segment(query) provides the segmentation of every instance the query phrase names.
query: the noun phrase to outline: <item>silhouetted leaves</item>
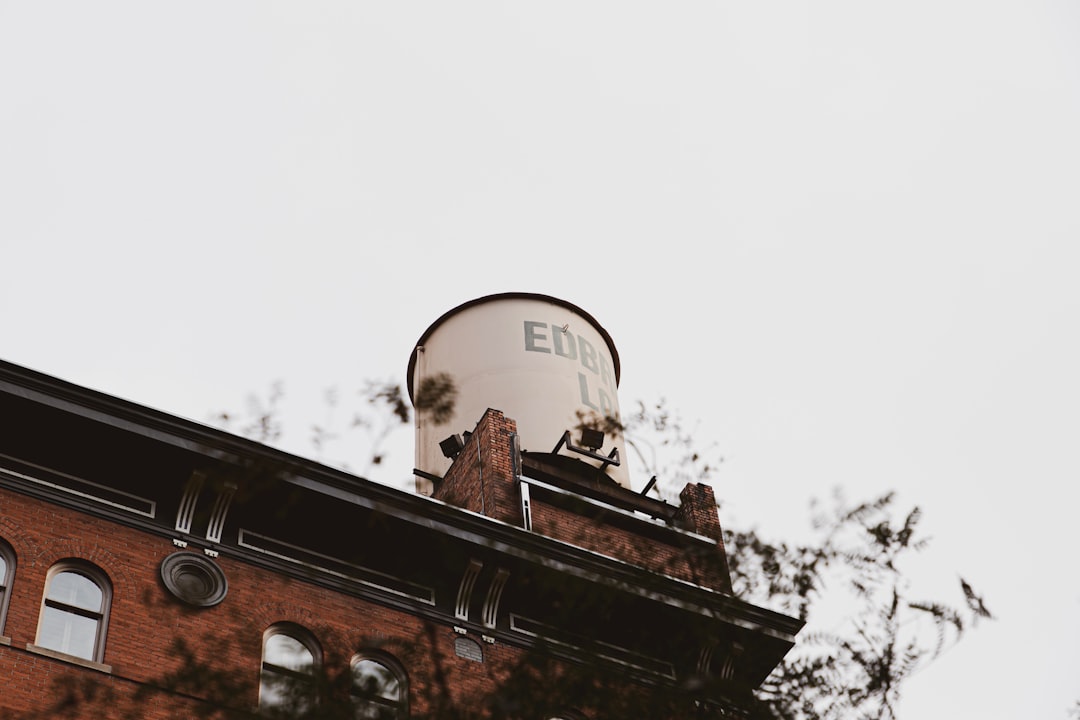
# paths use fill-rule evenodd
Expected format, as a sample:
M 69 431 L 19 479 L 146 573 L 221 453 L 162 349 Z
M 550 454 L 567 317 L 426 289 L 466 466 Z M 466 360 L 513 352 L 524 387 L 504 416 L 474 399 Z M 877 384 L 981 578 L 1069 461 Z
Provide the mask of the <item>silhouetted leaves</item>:
M 735 592 L 774 609 L 795 612 L 813 622 L 818 606 L 842 607 L 842 617 L 829 632 L 807 631 L 758 693 L 767 717 L 794 720 L 846 720 L 850 718 L 893 719 L 905 680 L 940 654 L 948 640 L 958 641 L 974 615 L 983 616 L 984 606 L 969 586 L 963 590 L 969 601 L 965 612 L 941 602 L 908 601 L 908 582 L 899 569 L 906 554 L 925 547 L 925 540 L 919 536 L 920 511 L 916 507 L 904 514 L 902 523 L 894 520 L 895 495 L 889 493 L 865 502 L 848 505 L 838 493 L 833 511 L 815 516 L 816 539 L 800 545 L 774 544 L 763 541 L 755 532 L 730 532 L 726 537 Z M 929 627 L 917 621 L 922 617 L 930 620 Z
M 982 599 L 966 580 L 960 579 L 964 602 L 959 608 L 937 600 L 911 600 L 908 580 L 901 571 L 904 558 L 928 545 L 920 532 L 921 510 L 915 506 L 901 513 L 892 492 L 852 504 L 838 493 L 830 510 L 812 507 L 813 538 L 800 544 L 767 539 L 755 531 L 726 530 L 724 537 L 734 592 L 740 598 L 811 621 L 794 648 L 758 690 L 748 710 L 753 718 L 784 720 L 894 719 L 904 683 L 961 636 L 978 618 L 993 618 Z M 501 669 L 497 690 L 491 696 L 471 698 L 466 705 L 453 701 L 432 637 L 418 637 L 411 653 L 417 686 L 425 687 L 424 712 L 412 714 L 437 720 L 482 717 L 501 719 L 550 717 L 573 707 L 606 717 L 685 717 L 692 706 L 707 715 L 707 707 L 692 701 L 712 680 L 692 677 L 677 687 L 640 694 L 603 690 L 626 686 L 599 668 L 563 665 L 542 651 L 528 653 L 514 666 Z M 625 420 L 609 417 L 581 417 L 578 425 L 621 434 L 647 471 L 662 478 L 668 493 L 688 482 L 707 482 L 721 461 L 714 445 L 702 447 L 697 428 L 688 429 L 678 414 L 662 403 L 642 404 Z M 372 465 L 382 461 L 378 447 L 389 432 L 409 421 L 409 410 L 399 386 L 392 383 L 369 383 L 360 394 L 374 414 L 359 413 L 354 425 L 374 432 Z M 415 390 L 415 409 L 439 424 L 450 417 L 458 393 L 451 377 L 443 374 L 426 377 Z M 243 427 L 258 437 L 275 437 L 281 428 L 272 418 L 281 389 L 276 387 L 268 402 L 251 406 L 261 417 Z M 321 700 L 314 709 L 307 705 L 297 717 L 351 717 L 348 705 L 335 705 L 336 700 Z M 350 694 L 338 678 L 321 678 L 322 695 L 340 700 Z M 840 616 L 824 630 L 813 624 L 820 612 Z
M 993 619 L 992 615 L 985 605 L 982 597 L 975 592 L 969 584 L 962 578 L 960 578 L 961 586 L 963 592 L 969 608 L 976 616 L 988 619 Z
M 385 381 L 383 382 L 369 382 L 361 393 L 362 396 L 367 398 L 368 404 L 384 406 L 389 409 L 396 418 L 403 424 L 408 424 L 411 420 L 411 413 L 410 408 L 403 395 L 401 386 L 395 383 Z M 449 399 L 452 408 L 453 398 Z
M 435 424 L 442 424 L 448 421 L 452 415 L 457 396 L 457 389 L 452 377 L 446 373 L 437 373 L 423 378 L 416 389 L 414 399 L 414 407 L 418 413 L 429 415 Z

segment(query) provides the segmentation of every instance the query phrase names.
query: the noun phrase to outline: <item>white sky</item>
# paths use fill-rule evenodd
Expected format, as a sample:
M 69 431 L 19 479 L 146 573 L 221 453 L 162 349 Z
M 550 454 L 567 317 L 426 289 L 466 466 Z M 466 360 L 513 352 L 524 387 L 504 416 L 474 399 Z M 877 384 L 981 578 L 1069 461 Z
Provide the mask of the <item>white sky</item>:
M 475 296 L 512 290 L 553 294 L 586 308 L 611 332 L 623 359 L 622 405 L 665 396 L 727 459 L 715 483 L 726 516 L 780 537 L 804 532 L 807 499 L 839 485 L 860 499 L 895 487 L 904 503 L 920 504 L 934 542 L 911 573 L 927 596 L 954 601 L 957 572 L 972 581 L 997 616 L 910 683 L 902 718 L 1061 718 L 1080 695 L 1080 576 L 1073 558 L 1080 423 L 1080 286 L 1080 5 L 1070 2 L 486 3 L 464 2 L 258 2 L 0 2 L 0 358 L 198 421 L 281 379 L 288 391 L 289 449 L 307 453 L 305 425 L 323 420 L 320 390 L 334 384 L 349 393 L 371 377 L 403 381 L 411 344 L 440 313 Z M 402 485 L 413 466 L 408 432 L 387 467 L 372 477 Z

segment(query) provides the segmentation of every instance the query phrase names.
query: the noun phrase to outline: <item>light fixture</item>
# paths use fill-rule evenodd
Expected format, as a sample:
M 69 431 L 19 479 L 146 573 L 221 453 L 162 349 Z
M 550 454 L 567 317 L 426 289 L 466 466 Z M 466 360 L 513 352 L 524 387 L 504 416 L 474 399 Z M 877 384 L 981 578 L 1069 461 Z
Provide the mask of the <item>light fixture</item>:
M 609 466 L 620 466 L 619 450 L 616 446 L 606 457 L 597 451 L 604 443 L 604 432 L 597 430 L 583 427 L 581 442 L 584 447 L 573 446 L 570 430 L 566 430 L 550 454 L 559 454 L 561 449 L 565 447 L 568 450 L 601 462 L 599 469 L 603 470 Z
M 438 444 L 444 456 L 449 459 L 454 459 L 465 447 L 463 440 L 459 434 L 452 434 Z
M 581 444 L 585 447 L 595 451 L 602 447 L 604 443 L 605 435 L 602 431 L 591 428 L 583 428 L 581 432 Z

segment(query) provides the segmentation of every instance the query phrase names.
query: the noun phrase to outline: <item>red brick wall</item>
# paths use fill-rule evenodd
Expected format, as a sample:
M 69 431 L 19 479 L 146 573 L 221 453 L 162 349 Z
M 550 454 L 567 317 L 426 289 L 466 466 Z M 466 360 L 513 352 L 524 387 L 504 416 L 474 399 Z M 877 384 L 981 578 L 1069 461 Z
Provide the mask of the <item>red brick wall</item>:
M 200 701 L 158 691 L 132 701 L 136 691 L 161 684 L 173 673 L 194 668 L 209 672 L 184 686 L 197 696 L 215 695 L 231 706 L 250 709 L 256 707 L 263 631 L 274 623 L 291 622 L 307 628 L 320 642 L 328 671 L 347 677 L 349 659 L 360 649 L 376 647 L 397 656 L 410 675 L 411 706 L 415 714 L 449 700 L 460 703 L 494 693 L 500 672 L 522 657 L 522 650 L 507 645 L 481 643 L 486 661 L 480 664 L 456 656 L 452 645 L 456 636 L 450 626 L 432 626 L 411 615 L 243 563 L 225 555 L 216 560 L 229 581 L 228 597 L 217 607 L 195 610 L 169 596 L 159 578 L 160 561 L 177 550 L 170 541 L 0 488 L 0 535 L 16 552 L 16 568 L 9 590 L 11 597 L 2 635 L 10 638 L 10 645 L 0 644 L 0 709 L 21 714 L 35 709 L 40 717 L 56 716 L 56 704 L 79 688 L 98 693 L 92 701 L 74 704 L 69 717 L 142 718 L 188 717 Z M 70 557 L 92 562 L 107 574 L 114 589 L 103 662 L 113 670 L 108 674 L 30 652 L 26 645 L 34 643 L 46 575 L 51 566 Z M 489 410 L 435 496 L 509 523 L 521 524 L 518 488 L 513 479 L 511 443 L 515 422 Z M 611 523 L 533 501 L 534 531 L 634 564 L 702 584 L 714 583 L 682 548 L 646 539 Z M 711 489 L 697 484 L 683 491 L 682 519 L 700 534 L 720 537 Z M 181 642 L 193 653 L 192 662 L 184 663 L 176 643 Z
M 519 495 L 514 479 L 511 445 L 512 438 L 516 431 L 516 422 L 505 417 L 502 412 L 489 409 L 474 430 L 443 480 L 436 485 L 432 496 L 453 505 L 516 525 L 522 524 Z
M 711 547 L 687 538 L 678 538 L 666 543 L 611 524 L 603 516 L 589 517 L 544 503 L 534 495 L 531 502 L 533 530 L 538 533 L 660 573 L 726 592 L 731 588 L 716 505 L 711 487 L 691 482 L 684 488 L 677 518 L 691 531 L 716 541 L 717 545 Z M 511 437 L 516 431 L 516 422 L 489 408 L 442 481 L 436 487 L 432 497 L 521 527 L 520 491 L 513 475 Z
M 0 644 L 0 713 L 39 710 L 41 717 L 52 717 L 65 688 L 86 686 L 98 693 L 94 701 L 75 704 L 71 717 L 187 717 L 190 700 L 156 692 L 132 705 L 132 694 L 147 683 L 157 685 L 172 671 L 195 668 L 211 671 L 208 677 L 193 678 L 196 694 L 220 692 L 233 707 L 256 707 L 263 631 L 274 623 L 286 621 L 305 626 L 320 641 L 329 673 L 347 673 L 350 657 L 361 648 L 380 648 L 398 657 L 409 674 L 412 709 L 420 713 L 438 699 L 440 685 L 433 684 L 434 657 L 455 700 L 493 692 L 492 663 L 511 661 L 523 651 L 506 645 L 481 643 L 487 659 L 483 664 L 455 656 L 453 627 L 428 625 L 411 615 L 258 568 L 225 556 L 216 559 L 230 583 L 227 598 L 217 607 L 196 610 L 173 599 L 159 580 L 159 562 L 177 549 L 170 541 L 0 489 L 0 535 L 17 553 L 8 614 L 1 634 L 11 639 L 10 645 Z M 74 557 L 92 562 L 108 574 L 114 588 L 103 662 L 112 668 L 111 675 L 27 651 L 27 644 L 34 643 L 46 574 L 56 561 Z M 195 662 L 184 665 L 175 646 L 181 640 L 194 652 Z
M 697 556 L 696 564 L 701 572 L 710 577 L 711 586 L 731 593 L 731 582 L 717 506 L 712 488 L 702 483 L 688 483 L 680 494 L 681 505 L 675 519 L 694 532 L 717 542 L 715 551 Z
M 730 591 L 730 584 L 718 570 L 717 558 L 722 558 L 722 550 L 688 539 L 684 543 L 664 542 L 652 537 L 646 537 L 622 527 L 617 527 L 605 522 L 602 516 L 597 518 L 587 517 L 538 501 L 534 498 L 532 504 L 534 531 L 595 552 L 627 562 L 652 571 L 721 591 Z

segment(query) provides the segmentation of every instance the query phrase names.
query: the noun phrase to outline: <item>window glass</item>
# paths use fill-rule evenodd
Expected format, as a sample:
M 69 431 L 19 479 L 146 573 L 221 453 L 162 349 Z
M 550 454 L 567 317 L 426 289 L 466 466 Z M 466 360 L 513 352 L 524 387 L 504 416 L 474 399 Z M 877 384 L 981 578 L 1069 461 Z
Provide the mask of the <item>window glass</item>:
M 302 643 L 294 637 L 283 634 L 277 634 L 271 636 L 266 642 L 264 653 L 264 662 L 289 670 L 306 673 L 311 673 L 314 665 L 314 657 L 312 652 Z
M 8 588 L 11 582 L 11 575 L 14 569 L 14 555 L 4 541 L 0 539 L 0 636 L 3 632 L 8 598 Z
M 85 617 L 52 607 L 45 607 L 42 617 L 37 644 L 42 647 L 88 659 L 93 659 L 98 629 L 98 620 Z
M 103 655 L 105 631 L 109 599 L 109 585 L 105 575 L 92 567 L 65 563 L 50 571 L 38 627 L 36 644 L 41 647 L 93 661 L 100 661 Z
M 388 664 L 370 657 L 355 657 L 352 664 L 352 698 L 355 718 L 366 720 L 392 720 L 405 717 L 407 695 L 403 676 Z
M 287 623 L 270 627 L 264 634 L 262 667 L 260 677 L 259 707 L 262 712 L 275 716 L 287 717 L 302 715 L 310 710 L 315 700 L 315 673 L 319 663 L 317 643 L 312 635 L 302 628 Z
M 374 660 L 364 659 L 357 662 L 353 668 L 353 683 L 358 692 L 365 695 L 382 698 L 395 701 L 400 699 L 400 685 L 397 677 L 384 665 Z
M 103 595 L 101 588 L 90 578 L 75 572 L 68 571 L 56 574 L 49 584 L 48 599 L 57 601 L 69 606 L 94 611 L 101 611 Z

